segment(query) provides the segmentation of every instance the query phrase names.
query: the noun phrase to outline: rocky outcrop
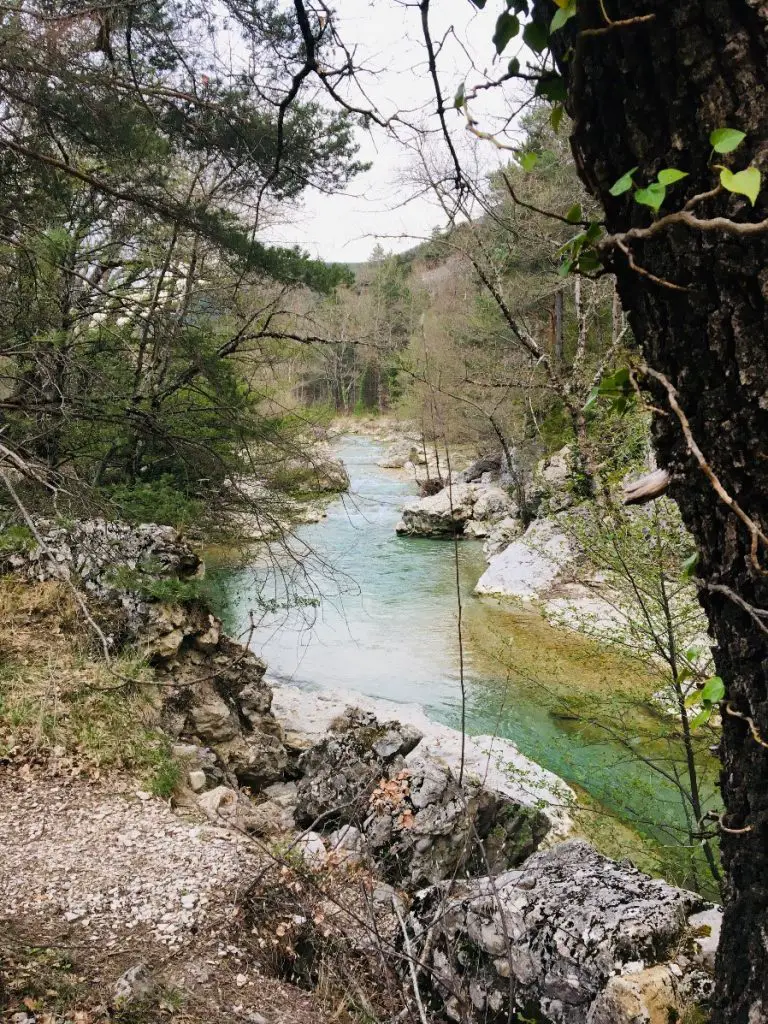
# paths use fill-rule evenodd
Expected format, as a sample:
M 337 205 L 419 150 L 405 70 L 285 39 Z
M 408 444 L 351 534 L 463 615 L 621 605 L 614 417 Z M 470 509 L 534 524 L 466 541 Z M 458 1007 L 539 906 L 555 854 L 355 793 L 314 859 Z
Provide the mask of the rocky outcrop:
M 312 493 L 333 494 L 348 491 L 350 483 L 348 473 L 342 462 L 323 453 L 316 456 L 296 457 L 284 461 L 279 464 L 277 478 L 289 490 L 304 491 Z
M 125 643 L 134 643 L 152 664 L 162 685 L 163 702 L 161 715 L 164 728 L 173 738 L 190 740 L 215 752 L 215 762 L 201 769 L 212 784 L 224 781 L 258 788 L 281 778 L 288 761 L 281 729 L 271 712 L 271 689 L 264 680 L 265 666 L 252 652 L 223 635 L 221 623 L 194 594 L 196 578 L 202 574 L 201 560 L 173 528 L 148 524 L 136 526 L 99 520 L 79 521 L 65 525 L 41 519 L 36 525 L 43 544 L 5 558 L 6 568 L 29 580 L 70 579 L 84 594 L 95 617 L 116 654 Z
M 322 831 L 350 824 L 361 832 L 367 855 L 383 878 L 411 889 L 456 875 L 484 870 L 501 870 L 520 862 L 538 847 L 552 827 L 549 819 L 540 809 L 517 802 L 469 777 L 460 786 L 448 765 L 429 755 L 404 760 L 422 739 L 420 731 L 398 722 L 380 723 L 372 713 L 350 708 L 334 725 L 333 730 L 300 758 L 296 814 L 297 825 Z
M 169 591 L 160 581 L 174 580 L 187 584 L 202 573 L 201 560 L 172 527 L 149 524 L 134 526 L 102 519 L 76 520 L 63 524 L 53 520 L 39 519 L 36 528 L 43 542 L 25 550 L 7 554 L 0 559 L 0 571 L 9 572 L 31 581 L 59 580 L 69 577 L 90 597 L 115 611 L 114 622 L 123 635 L 112 638 L 116 644 L 124 638 L 134 640 L 140 637 L 149 645 L 155 643 L 170 654 L 183 641 L 184 633 L 177 614 L 159 596 Z
M 539 517 L 551 516 L 576 505 L 576 498 L 574 482 L 574 457 L 572 447 L 567 445 L 550 456 L 539 461 L 535 467 L 528 488 L 528 503 Z
M 419 896 L 411 912 L 412 925 L 429 953 L 433 993 L 439 998 L 450 1021 L 507 1022 L 510 1008 L 558 1024 L 665 1024 L 693 999 L 705 995 L 711 980 L 693 961 L 694 941 L 688 917 L 704 903 L 698 896 L 650 878 L 632 867 L 604 858 L 585 842 L 572 840 L 531 856 L 519 869 L 463 883 L 459 892 L 440 885 Z
M 488 568 L 480 578 L 475 588 L 477 594 L 511 597 L 521 600 L 532 600 L 540 597 L 551 589 L 568 565 L 572 563 L 575 554 L 572 542 L 553 520 L 537 520 L 530 525 L 523 535 L 491 558 Z
M 506 491 L 502 488 L 492 484 L 466 483 L 457 482 L 443 488 L 436 494 L 408 501 L 402 510 L 402 518 L 395 528 L 400 535 L 441 538 L 459 536 L 483 537 L 489 535 L 493 522 L 516 515 L 517 507 Z
M 321 819 L 325 826 L 355 823 L 365 817 L 371 793 L 387 768 L 394 765 L 399 769 L 404 763 L 403 757 L 416 746 L 422 737 L 420 731 L 396 722 L 380 723 L 372 713 L 350 707 L 332 726 L 331 731 L 299 758 L 298 767 L 302 777 L 298 785 L 296 817 L 297 824 L 307 827 Z
M 527 807 L 541 809 L 551 823 L 550 839 L 565 838 L 573 827 L 568 811 L 576 796 L 563 780 L 523 755 L 511 741 L 497 736 L 462 736 L 460 731 L 433 721 L 417 705 L 399 705 L 398 724 L 401 729 L 405 724 L 423 736 L 412 751 L 404 756 L 406 767 L 427 756 L 452 770 L 454 777 L 459 775 L 463 763 L 465 779 L 484 783 L 485 787 L 508 797 L 513 803 Z M 293 685 L 274 685 L 272 710 L 285 729 L 286 743 L 293 748 L 303 751 L 320 744 L 347 715 L 346 709 L 352 706 L 370 713 L 380 721 L 387 721 L 392 711 L 391 704 L 347 691 L 308 692 Z

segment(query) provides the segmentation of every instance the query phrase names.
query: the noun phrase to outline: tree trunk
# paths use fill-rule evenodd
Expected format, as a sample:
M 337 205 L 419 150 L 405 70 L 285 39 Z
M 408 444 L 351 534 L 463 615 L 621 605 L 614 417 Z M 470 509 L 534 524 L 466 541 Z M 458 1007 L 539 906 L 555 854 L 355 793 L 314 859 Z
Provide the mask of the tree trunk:
M 551 37 L 557 63 L 568 82 L 568 111 L 573 119 L 572 146 L 581 177 L 605 208 L 608 233 L 650 223 L 650 212 L 633 201 L 631 193 L 610 197 L 610 186 L 635 165 L 638 184 L 651 182 L 661 168 L 676 167 L 691 175 L 670 189 L 662 212 L 679 210 L 692 196 L 710 190 L 717 183 L 708 138 L 713 128 L 736 127 L 748 135 L 735 154 L 714 160 L 739 171 L 752 161 L 768 172 L 768 6 L 761 0 L 611 0 L 606 5 L 613 22 L 649 15 L 653 18 L 627 26 L 607 26 L 598 0 L 578 0 L 578 17 Z M 739 236 L 676 225 L 631 247 L 639 272 L 619 250 L 610 257 L 623 304 L 649 366 L 664 374 L 677 390 L 679 403 L 689 419 L 692 435 L 723 486 L 753 520 L 768 527 L 768 233 Z M 660 465 L 670 469 L 671 490 L 698 545 L 702 597 L 716 645 L 715 660 L 733 710 L 752 719 L 760 736 L 768 742 L 768 633 L 732 598 L 706 588 L 707 583 L 725 587 L 757 609 L 768 609 L 768 578 L 751 564 L 749 531 L 718 496 L 692 455 L 664 388 L 655 387 L 655 404 L 668 413 L 654 417 L 654 437 Z M 717 964 L 715 1024 L 757 1024 L 768 1019 L 768 749 L 755 740 L 745 719 L 724 713 L 721 786 L 726 809 L 721 847 L 727 879 L 726 915 Z M 723 193 L 695 207 L 699 217 L 726 216 L 743 223 L 768 217 L 768 182 L 753 209 L 744 199 Z M 535 0 L 535 17 L 548 25 L 556 8 L 553 0 Z M 687 289 L 681 292 L 653 281 L 647 274 Z M 585 27 L 608 30 L 576 38 Z M 760 564 L 768 567 L 768 551 L 760 547 Z

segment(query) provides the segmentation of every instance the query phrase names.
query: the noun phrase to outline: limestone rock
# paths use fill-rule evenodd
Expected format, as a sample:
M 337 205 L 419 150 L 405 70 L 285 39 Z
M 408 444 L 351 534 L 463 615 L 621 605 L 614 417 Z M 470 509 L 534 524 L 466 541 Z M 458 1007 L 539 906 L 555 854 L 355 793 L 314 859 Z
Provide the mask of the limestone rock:
M 211 689 L 202 695 L 200 703 L 193 706 L 189 712 L 189 730 L 204 742 L 214 744 L 230 740 L 240 733 L 239 724 L 232 710 L 226 701 Z
M 448 766 L 432 757 L 405 758 L 417 745 L 422 734 L 413 728 L 396 723 L 381 724 L 372 713 L 350 708 L 330 733 L 299 759 L 299 768 L 303 775 L 297 786 L 297 824 L 327 829 L 335 825 L 353 825 L 362 835 L 366 851 L 386 880 L 413 888 L 453 876 L 457 872 L 481 870 L 489 863 L 495 871 L 519 863 L 536 849 L 550 829 L 550 820 L 537 808 L 524 806 L 469 779 L 460 788 Z
M 488 473 L 497 474 L 501 471 L 503 459 L 501 453 L 494 454 L 483 456 L 475 460 L 465 469 L 458 476 L 458 480 L 463 483 L 470 483 L 479 480 L 484 474 Z
M 652 879 L 631 867 L 611 861 L 580 840 L 572 840 L 531 856 L 520 868 L 489 878 L 472 879 L 442 910 L 431 962 L 440 980 L 435 990 L 442 995 L 449 1020 L 506 1019 L 511 979 L 517 1008 L 532 1007 L 555 1024 L 667 1024 L 662 1008 L 680 1009 L 680 995 L 688 983 L 682 967 L 668 963 L 687 935 L 689 914 L 703 904 L 699 896 Z M 443 900 L 443 888 L 437 887 L 418 897 L 412 913 L 418 930 Z
M 359 829 L 351 825 L 344 825 L 328 837 L 329 859 L 333 864 L 338 866 L 353 867 L 361 863 L 365 855 L 365 844 L 363 835 Z
M 409 501 L 402 509 L 402 521 L 396 527 L 397 533 L 415 536 L 448 537 L 463 533 L 465 524 L 472 518 L 475 495 L 473 487 L 467 484 L 458 484 L 449 489 L 445 488 L 434 495 Z
M 288 762 L 288 755 L 279 735 L 264 731 L 243 732 L 228 742 L 218 744 L 217 753 L 224 763 L 234 774 L 241 784 L 257 790 L 270 783 L 281 779 Z
M 516 515 L 518 507 L 503 488 L 496 486 L 490 486 L 482 489 L 479 493 L 473 507 L 473 516 L 475 520 L 484 521 L 500 519 Z
M 487 539 L 483 546 L 484 554 L 489 561 L 507 547 L 512 541 L 517 539 L 523 532 L 523 525 L 521 520 L 512 516 L 506 516 L 488 528 Z
M 303 778 L 298 782 L 296 820 L 299 825 L 306 827 L 322 815 L 326 827 L 332 823 L 355 823 L 366 813 L 368 796 L 381 776 L 385 765 L 397 761 L 402 764 L 402 758 L 416 746 L 422 734 L 413 727 L 394 722 L 380 723 L 373 714 L 349 707 L 329 734 L 300 756 L 298 765 Z
M 296 844 L 296 850 L 308 867 L 318 870 L 324 867 L 328 859 L 328 855 L 322 837 L 317 833 L 310 831 L 302 836 Z
M 127 970 L 116 982 L 113 991 L 113 1001 L 119 1008 L 151 998 L 155 992 L 156 986 L 153 978 L 147 967 L 142 962 Z
M 205 789 L 206 783 L 206 774 L 201 770 L 194 770 L 189 772 L 188 777 L 190 788 L 196 793 L 201 792 Z
M 415 888 L 460 874 L 483 872 L 489 865 L 494 872 L 518 864 L 536 850 L 549 831 L 550 822 L 538 809 L 524 807 L 470 779 L 460 787 L 449 768 L 435 758 L 411 759 L 407 767 L 391 766 L 386 777 L 380 780 L 369 798 L 369 812 L 363 827 L 366 846 L 384 878 L 393 883 Z
M 719 943 L 722 924 L 722 910 L 716 906 L 692 915 L 689 919 L 689 925 L 692 931 L 692 938 L 695 951 L 694 960 L 710 972 L 714 971 L 716 953 Z
M 516 598 L 522 600 L 532 600 L 540 596 L 550 589 L 564 570 L 573 561 L 574 553 L 571 541 L 559 528 L 556 521 L 548 520 L 533 521 L 522 537 L 508 545 L 505 549 L 491 559 L 489 566 L 476 585 L 474 593 Z
M 635 973 L 615 976 L 609 979 L 605 988 L 593 1005 L 588 1015 L 588 1024 L 669 1024 L 670 1020 L 678 1019 L 685 1004 L 679 989 L 679 979 L 667 964 L 657 965 Z
M 535 468 L 529 490 L 529 501 L 533 508 L 538 508 L 538 515 L 551 515 L 569 508 L 575 504 L 573 481 L 573 453 L 571 447 L 567 445 L 548 458 L 540 461 Z

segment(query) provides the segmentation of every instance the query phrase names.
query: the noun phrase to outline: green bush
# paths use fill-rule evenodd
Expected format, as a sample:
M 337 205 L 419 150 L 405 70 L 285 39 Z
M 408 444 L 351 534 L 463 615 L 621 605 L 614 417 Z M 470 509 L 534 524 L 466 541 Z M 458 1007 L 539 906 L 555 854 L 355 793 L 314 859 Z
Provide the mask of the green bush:
M 0 554 L 10 554 L 20 552 L 29 552 L 35 545 L 35 540 L 33 534 L 27 527 L 18 525 L 11 525 L 0 531 Z
M 181 529 L 199 521 L 204 513 L 204 507 L 202 502 L 184 493 L 171 475 L 165 475 L 154 480 L 132 484 L 118 484 L 102 488 L 102 492 L 116 508 L 120 518 L 130 523 L 154 523 L 171 526 Z

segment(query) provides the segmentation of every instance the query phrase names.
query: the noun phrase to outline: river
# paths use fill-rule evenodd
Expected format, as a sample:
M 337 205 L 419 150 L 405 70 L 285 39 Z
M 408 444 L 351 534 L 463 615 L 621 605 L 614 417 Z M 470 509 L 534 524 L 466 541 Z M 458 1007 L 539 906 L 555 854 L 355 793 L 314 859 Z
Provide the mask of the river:
M 454 545 L 450 542 L 397 537 L 394 530 L 403 501 L 416 489 L 403 475 L 377 467 L 383 448 L 366 437 L 346 436 L 337 443 L 335 454 L 345 462 L 351 481 L 350 492 L 329 504 L 325 520 L 297 528 L 290 556 L 276 546 L 256 552 L 245 566 L 218 565 L 209 573 L 212 598 L 232 634 L 246 632 L 252 610 L 258 624 L 250 645 L 268 663 L 270 678 L 312 689 L 347 689 L 392 702 L 394 717 L 400 704 L 417 703 L 436 721 L 457 727 L 461 717 Z M 630 678 L 638 670 L 602 655 L 543 623 L 538 613 L 525 612 L 471 593 L 486 564 L 479 542 L 463 541 L 458 548 L 464 621 L 467 731 L 471 734 L 497 733 L 515 742 L 521 752 L 590 794 L 592 810 L 609 814 L 599 826 L 597 813 L 590 812 L 597 833 L 610 838 L 608 853 L 635 853 L 649 841 L 656 852 L 684 822 L 676 788 L 601 732 L 555 715 L 564 694 L 578 692 L 586 701 L 629 700 L 634 686 L 647 692 L 648 680 Z M 662 853 L 664 871 L 679 874 Z

